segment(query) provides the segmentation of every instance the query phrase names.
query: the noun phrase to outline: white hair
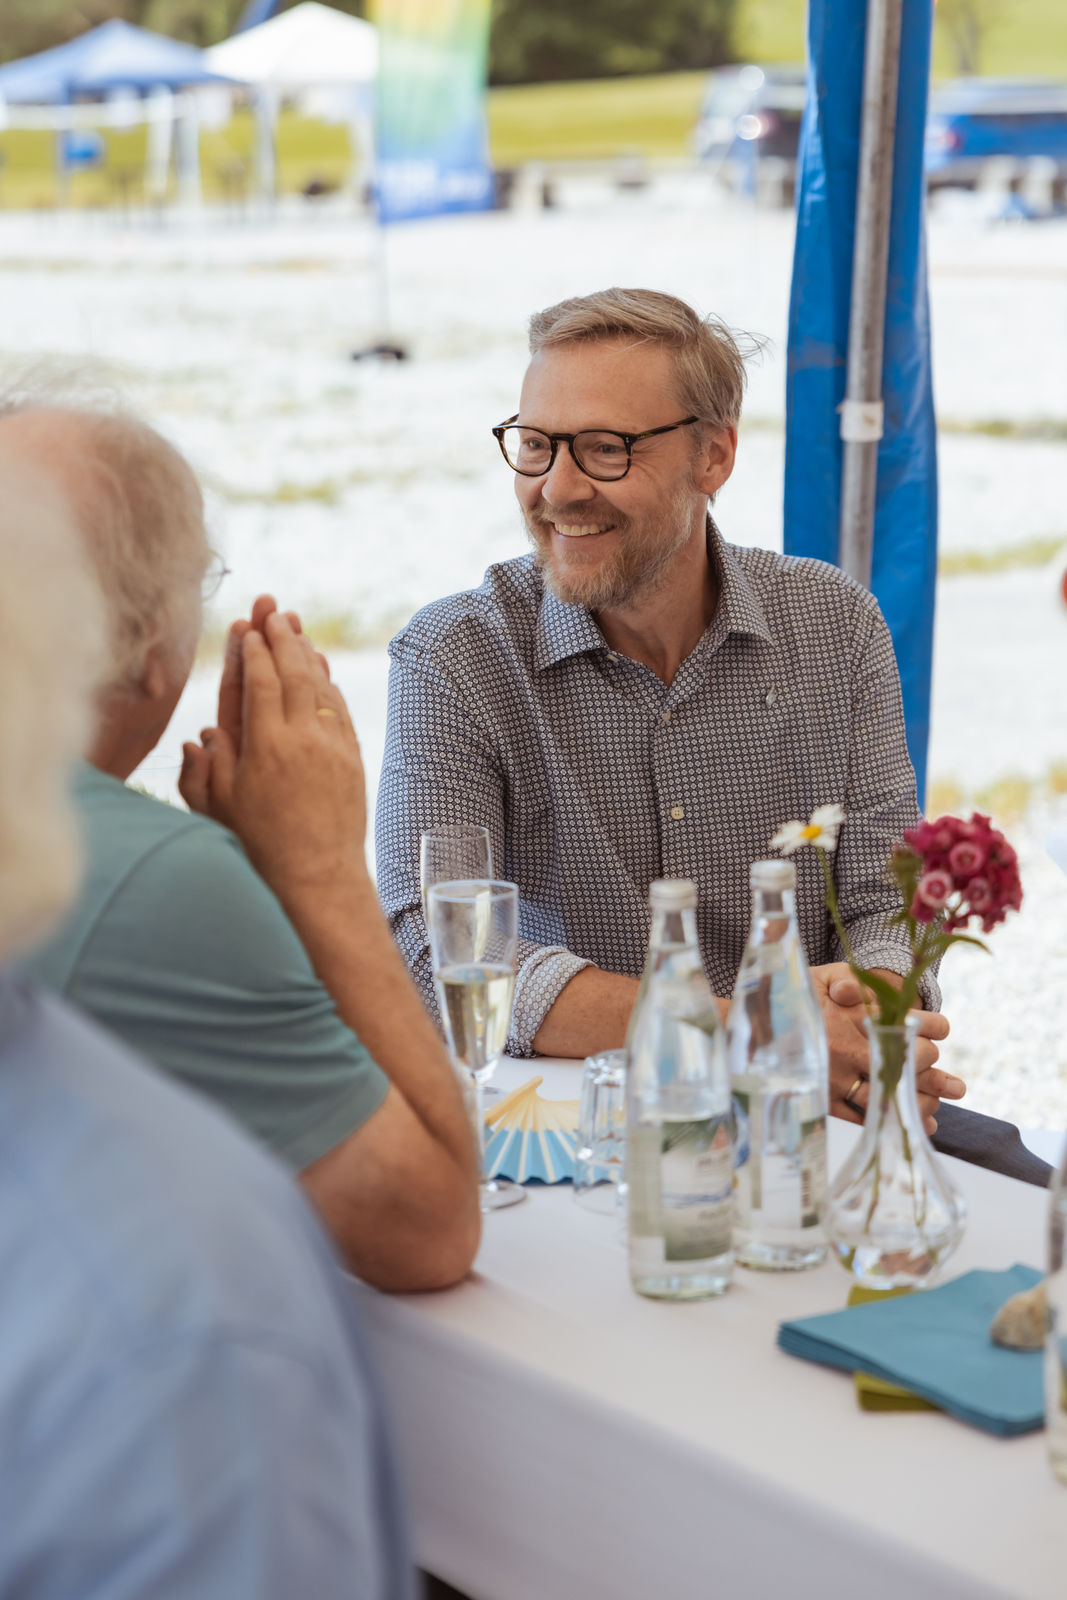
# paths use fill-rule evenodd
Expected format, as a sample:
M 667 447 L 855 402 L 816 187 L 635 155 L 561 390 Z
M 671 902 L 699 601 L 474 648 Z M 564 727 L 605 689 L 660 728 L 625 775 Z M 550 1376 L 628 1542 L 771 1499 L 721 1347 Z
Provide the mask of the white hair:
M 150 648 L 159 646 L 181 661 L 191 660 L 202 624 L 201 585 L 212 555 L 205 527 L 202 494 L 192 470 L 177 449 L 150 426 L 125 410 L 115 393 L 92 384 L 88 375 L 57 376 L 34 371 L 26 381 L 7 384 L 0 392 L 0 417 L 40 415 L 69 420 L 73 428 L 54 466 L 61 485 L 67 491 L 107 606 L 109 651 L 108 690 L 131 688 L 139 683 Z
M 49 481 L 16 459 L 0 442 L 0 546 L 4 554 L 0 593 L 0 964 L 34 944 L 66 911 L 79 883 L 81 860 L 79 832 L 68 792 L 71 769 L 91 734 L 93 690 L 104 661 L 104 607 L 69 508 Z

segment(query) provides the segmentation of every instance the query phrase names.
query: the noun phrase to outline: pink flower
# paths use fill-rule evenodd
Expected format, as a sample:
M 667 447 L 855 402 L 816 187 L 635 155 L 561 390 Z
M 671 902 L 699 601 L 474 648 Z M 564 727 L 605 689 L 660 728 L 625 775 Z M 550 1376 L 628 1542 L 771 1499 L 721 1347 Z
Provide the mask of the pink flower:
M 966 900 L 971 911 L 977 914 L 986 914 L 993 902 L 994 897 L 992 886 L 987 878 L 976 876 L 971 879 L 966 890 Z
M 1020 908 L 1022 897 L 1016 852 L 987 816 L 977 812 L 968 820 L 943 815 L 905 832 L 906 846 L 915 853 L 918 876 L 908 915 L 915 921 L 928 924 L 941 917 L 948 933 L 966 928 L 972 918 L 979 918 L 986 933 L 1005 918 L 1008 911 Z M 949 908 L 951 893 L 958 892 L 962 898 Z
M 958 888 L 962 888 L 967 879 L 971 878 L 985 863 L 987 851 L 976 839 L 963 839 L 952 846 L 948 853 L 948 865 Z
M 916 891 L 916 899 L 936 911 L 942 910 L 953 890 L 954 886 L 952 876 L 947 872 L 937 868 L 924 873 L 920 879 Z

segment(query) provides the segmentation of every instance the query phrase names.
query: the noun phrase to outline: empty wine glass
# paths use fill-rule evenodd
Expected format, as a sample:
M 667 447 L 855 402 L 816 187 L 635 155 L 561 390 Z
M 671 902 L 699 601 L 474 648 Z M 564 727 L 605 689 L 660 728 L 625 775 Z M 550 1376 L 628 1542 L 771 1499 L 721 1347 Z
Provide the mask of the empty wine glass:
M 457 824 L 434 826 L 422 831 L 420 843 L 420 884 L 424 914 L 428 922 L 427 891 L 434 883 L 464 880 L 491 880 L 493 875 L 489 833 L 485 826 Z
M 481 1209 L 488 1211 L 519 1202 L 527 1197 L 521 1186 L 507 1179 L 487 1177 L 485 1170 L 483 1087 L 492 1075 L 506 1042 L 513 998 L 518 937 L 518 891 L 514 884 L 482 879 L 436 883 L 427 890 L 427 919 L 438 1002 L 453 1060 L 473 1088 L 475 1130 L 478 1148 Z

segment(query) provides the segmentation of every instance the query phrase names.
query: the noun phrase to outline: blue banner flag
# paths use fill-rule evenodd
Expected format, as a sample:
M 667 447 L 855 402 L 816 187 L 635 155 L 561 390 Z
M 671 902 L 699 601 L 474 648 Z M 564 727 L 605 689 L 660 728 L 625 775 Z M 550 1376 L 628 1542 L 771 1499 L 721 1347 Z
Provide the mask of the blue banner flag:
M 372 14 L 379 31 L 380 57 L 377 106 L 377 185 L 380 221 L 387 223 L 449 212 L 485 210 L 493 205 L 493 190 L 485 116 L 490 0 L 376 0 Z
M 838 410 L 845 391 L 866 27 L 865 6 L 854 0 L 810 0 L 808 91 L 798 158 L 798 215 L 789 323 L 784 538 L 786 552 L 837 562 L 842 458 Z M 884 434 L 879 446 L 872 585 L 892 634 L 900 671 L 909 748 L 922 803 L 926 779 L 937 553 L 937 472 L 926 267 L 923 150 L 934 0 L 902 0 L 902 31 L 893 179 L 883 379 Z

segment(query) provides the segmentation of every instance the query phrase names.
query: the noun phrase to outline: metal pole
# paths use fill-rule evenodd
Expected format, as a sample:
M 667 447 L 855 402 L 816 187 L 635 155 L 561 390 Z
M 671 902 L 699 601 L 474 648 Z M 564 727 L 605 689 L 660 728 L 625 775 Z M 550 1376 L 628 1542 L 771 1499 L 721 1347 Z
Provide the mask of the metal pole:
M 839 566 L 868 588 L 871 581 L 878 445 L 883 431 L 882 371 L 896 112 L 903 0 L 868 0 L 862 111 L 847 366 L 846 397 L 841 407 L 840 435 L 844 440 L 839 541 Z
M 276 123 L 278 109 L 276 92 L 272 84 L 260 83 L 254 90 L 253 98 L 255 129 L 255 161 L 258 195 L 263 211 L 268 214 L 273 212 L 277 191 Z
M 200 139 L 198 105 L 194 91 L 187 89 L 179 97 L 179 110 L 176 148 L 179 204 L 190 213 L 200 212 L 202 201 L 200 158 Z

